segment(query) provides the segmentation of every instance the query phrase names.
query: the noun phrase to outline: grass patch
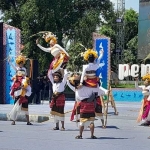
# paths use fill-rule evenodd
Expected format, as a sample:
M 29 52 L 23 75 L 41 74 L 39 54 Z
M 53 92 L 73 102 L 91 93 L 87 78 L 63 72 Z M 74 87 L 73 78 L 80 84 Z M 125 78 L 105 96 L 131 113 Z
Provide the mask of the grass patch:
M 119 84 L 115 86 L 113 83 L 111 86 L 113 88 L 135 88 L 135 85 L 133 84 Z

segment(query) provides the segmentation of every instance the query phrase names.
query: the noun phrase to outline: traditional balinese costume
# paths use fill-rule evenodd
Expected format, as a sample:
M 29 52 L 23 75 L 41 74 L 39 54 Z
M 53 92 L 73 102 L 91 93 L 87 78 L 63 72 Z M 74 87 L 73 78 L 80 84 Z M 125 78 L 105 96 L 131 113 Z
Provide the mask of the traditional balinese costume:
M 79 75 L 77 75 L 73 77 L 70 77 L 68 81 L 67 82 L 67 83 L 70 88 L 71 89 L 75 92 L 80 94 L 81 93 L 82 93 L 83 95 L 82 90 L 84 91 L 84 89 L 87 90 L 87 89 L 91 91 L 92 93 L 96 93 L 97 94 L 95 98 L 95 114 L 98 118 L 103 119 L 102 108 L 101 101 L 100 97 L 108 93 L 108 90 L 105 89 L 101 87 L 99 88 L 92 88 L 84 86 L 83 85 L 82 89 L 80 89 L 81 88 L 77 89 L 79 82 L 80 78 Z M 83 100 L 78 100 L 80 101 L 76 101 L 74 107 L 73 112 L 72 110 L 71 120 L 70 118 L 71 122 L 74 118 L 74 115 L 77 115 L 76 119 L 80 117 L 79 116 L 80 112 L 79 113 L 80 107 L 80 102 Z M 77 82 L 77 84 L 75 87 L 75 82 Z
M 75 93 L 74 88 L 74 86 L 76 90 L 78 85 L 79 85 L 80 81 L 80 75 L 76 73 L 74 73 L 69 77 L 69 81 L 67 81 L 67 83 L 71 90 L 72 89 Z M 79 122 L 80 114 L 80 108 L 79 103 L 80 105 L 80 101 L 76 101 L 76 99 L 74 105 L 71 115 L 70 120 L 71 121 L 75 120 L 73 119 L 76 118 L 76 121 Z
M 135 87 L 138 88 L 142 89 L 142 92 L 144 97 L 142 101 L 142 105 L 138 116 L 137 121 L 138 122 L 142 121 L 144 123 L 140 124 L 144 126 L 149 126 L 150 124 L 150 74 L 148 74 L 142 77 L 142 78 L 144 81 L 145 85 L 138 86 L 137 81 Z
M 97 87 L 99 80 L 99 79 L 96 75 L 96 71 L 99 67 L 99 63 L 101 58 L 102 58 L 103 54 L 103 51 L 100 51 L 100 55 L 99 58 L 97 54 L 97 52 L 92 49 L 88 49 L 84 54 L 83 57 L 84 55 L 84 60 L 89 61 L 89 64 L 85 65 L 83 65 L 83 68 L 80 82 L 82 85 L 84 81 L 84 85 L 90 87 Z M 98 57 L 98 58 L 97 62 L 96 59 Z M 87 79 L 84 79 L 85 78 Z
M 51 64 L 50 65 L 50 69 L 51 69 L 53 73 L 60 69 L 61 68 L 65 68 L 66 65 L 69 59 L 69 55 L 65 50 L 65 49 L 61 47 L 61 46 L 57 44 L 57 39 L 55 35 L 50 32 L 48 33 L 45 35 L 44 34 L 44 38 L 46 42 L 50 42 L 51 40 L 55 43 L 54 44 L 52 47 L 46 48 L 42 46 L 39 44 L 36 45 L 42 50 L 46 52 L 47 52 L 51 53 L 54 57 L 54 58 Z
M 32 125 L 29 121 L 28 104 L 28 98 L 31 94 L 31 90 L 30 81 L 28 77 L 25 76 L 27 75 L 26 68 L 22 66 L 25 64 L 26 58 L 26 57 L 22 55 L 18 55 L 20 56 L 17 56 L 16 61 L 17 67 L 13 66 L 13 67 L 16 71 L 16 75 L 12 78 L 13 82 L 13 84 L 11 88 L 10 94 L 14 99 L 15 100 L 14 103 L 15 104 L 11 112 L 10 113 L 10 119 L 13 120 L 12 125 L 15 125 L 15 121 L 17 117 L 18 114 L 23 113 L 25 116 L 26 114 L 27 121 L 27 125 Z M 10 64 L 12 65 L 11 62 Z M 22 64 L 21 66 L 19 65 Z
M 26 61 L 26 57 L 22 55 L 18 55 L 16 59 L 16 62 L 17 66 L 15 66 L 10 62 L 12 61 L 9 61 L 10 65 L 14 68 L 14 70 L 18 71 L 19 70 L 24 70 L 24 76 L 28 75 L 27 74 L 26 68 L 22 66 L 22 67 L 19 66 L 21 62 L 23 65 L 24 65 Z
M 94 94 L 93 88 L 90 88 L 86 86 L 83 86 L 79 88 L 75 88 L 74 85 L 73 87 L 69 81 L 67 81 L 68 86 L 75 92 L 75 100 L 80 103 L 78 103 L 78 104 L 80 108 L 80 135 L 76 136 L 76 139 L 82 139 L 82 134 L 84 127 L 92 126 L 93 129 L 94 127 L 95 113 L 96 97 L 95 92 Z M 93 135 L 93 131 L 91 134 L 91 138 L 97 138 Z
M 48 75 L 49 78 L 53 86 L 53 92 L 52 99 L 50 103 L 50 106 L 51 110 L 50 114 L 54 116 L 54 121 L 55 123 L 59 123 L 59 121 L 64 121 L 65 117 L 64 111 L 65 101 L 65 96 L 63 92 L 64 92 L 66 83 L 67 81 L 67 76 L 68 74 L 66 70 L 64 70 L 64 76 L 62 80 L 61 79 L 57 82 L 55 82 L 53 76 L 60 76 L 58 77 L 62 78 L 62 76 L 61 72 L 56 72 L 52 74 L 52 70 L 49 70 Z M 59 130 L 59 128 L 57 127 L 53 130 Z
M 20 67 L 19 65 L 21 62 L 24 66 L 26 59 L 26 57 L 21 55 L 20 55 L 18 56 L 17 56 L 16 60 L 16 64 L 19 66 L 16 67 L 14 66 L 10 63 L 16 71 L 16 75 L 14 75 L 12 79 L 13 81 L 13 83 L 11 87 L 10 95 L 13 97 L 14 97 L 14 92 L 19 86 L 20 88 L 20 84 L 21 84 L 23 79 L 24 79 L 27 74 L 26 68 L 24 67 Z
M 31 87 L 29 83 L 29 78 L 25 77 L 24 79 L 17 80 L 17 77 L 16 80 L 14 83 L 14 84 L 19 81 L 20 83 L 21 81 L 21 83 L 17 85 L 15 89 L 13 89 L 13 96 L 15 99 L 15 104 L 9 115 L 11 120 L 13 120 L 14 122 L 13 126 L 15 123 L 15 119 L 16 121 L 17 115 L 21 114 L 25 115 L 29 115 L 28 110 L 28 98 L 31 94 Z M 27 125 L 31 125 L 31 124 L 28 120 Z

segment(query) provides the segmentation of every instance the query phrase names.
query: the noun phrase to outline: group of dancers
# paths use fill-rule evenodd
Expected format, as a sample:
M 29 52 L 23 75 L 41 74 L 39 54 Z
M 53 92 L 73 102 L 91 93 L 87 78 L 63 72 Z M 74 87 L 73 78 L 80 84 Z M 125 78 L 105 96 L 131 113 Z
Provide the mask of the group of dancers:
M 99 61 L 102 57 L 104 52 L 100 51 L 99 57 L 97 53 L 94 49 L 88 49 L 84 52 L 83 57 L 87 64 L 83 65 L 83 69 L 81 74 L 77 73 L 68 73 L 66 67 L 70 57 L 68 53 L 57 43 L 57 38 L 52 32 L 48 32 L 43 35 L 44 40 L 49 43 L 50 47 L 46 48 L 40 45 L 38 38 L 36 41 L 37 46 L 43 51 L 51 53 L 54 57 L 54 58 L 50 65 L 49 70 L 47 75 L 52 84 L 53 90 L 53 94 L 49 106 L 51 110 L 50 113 L 54 118 L 55 126 L 52 130 L 58 130 L 65 131 L 65 121 L 64 123 L 65 115 L 64 111 L 65 103 L 65 96 L 64 92 L 67 83 L 71 90 L 75 92 L 75 103 L 70 119 L 72 121 L 76 115 L 76 121 L 78 121 L 80 126 L 79 129 L 79 134 L 74 138 L 78 139 L 82 139 L 82 135 L 85 127 L 89 127 L 91 132 L 91 138 L 94 139 L 98 138 L 94 134 L 94 126 L 95 116 L 99 117 L 102 123 L 102 127 L 105 128 L 104 120 L 102 110 L 102 101 L 101 97 L 104 95 L 109 94 L 109 90 L 102 88 L 100 80 L 96 75 L 96 71 L 99 67 Z M 33 125 L 29 122 L 28 103 L 28 98 L 31 94 L 31 87 L 29 79 L 26 75 L 26 70 L 23 65 L 25 64 L 25 57 L 21 55 L 16 58 L 17 67 L 15 67 L 16 71 L 15 77 L 13 78 L 14 82 L 11 88 L 10 94 L 15 100 L 15 104 L 9 116 L 12 121 L 12 125 L 15 125 L 15 121 L 18 113 L 22 112 L 26 115 L 27 121 L 27 125 Z M 150 93 L 147 97 L 145 95 L 143 107 L 141 110 L 142 114 L 140 118 L 140 121 L 146 118 L 148 118 L 149 114 L 150 107 L 149 98 Z M 143 78 L 148 83 L 143 90 L 149 93 L 150 87 L 150 76 Z M 146 123 L 149 124 L 149 120 L 147 120 Z M 59 124 L 61 121 L 61 127 Z

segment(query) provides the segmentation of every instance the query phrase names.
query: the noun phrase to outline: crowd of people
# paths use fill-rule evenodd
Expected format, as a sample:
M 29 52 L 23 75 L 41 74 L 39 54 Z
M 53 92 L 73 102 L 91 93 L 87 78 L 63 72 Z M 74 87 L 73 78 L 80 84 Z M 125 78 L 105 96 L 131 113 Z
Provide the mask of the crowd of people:
M 79 129 L 79 134 L 74 138 L 78 139 L 82 139 L 84 130 L 84 128 L 89 127 L 91 132 L 90 136 L 92 140 L 97 138 L 94 133 L 94 125 L 95 117 L 98 117 L 101 121 L 103 129 L 107 126 L 104 122 L 102 107 L 102 96 L 107 94 L 109 98 L 110 89 L 104 89 L 101 85 L 100 78 L 96 74 L 96 72 L 99 67 L 99 61 L 95 61 L 102 58 L 104 51 L 99 51 L 99 57 L 95 50 L 91 49 L 87 49 L 83 55 L 83 57 L 87 64 L 83 65 L 83 69 L 81 74 L 76 73 L 68 74 L 66 67 L 70 57 L 68 53 L 61 46 L 57 44 L 57 38 L 52 32 L 44 33 L 44 40 L 49 43 L 50 47 L 46 48 L 42 47 L 36 39 L 37 46 L 43 51 L 51 53 L 54 57 L 54 58 L 48 70 L 44 74 L 33 80 L 29 82 L 29 79 L 26 75 L 26 70 L 24 67 L 25 61 L 25 57 L 21 55 L 18 56 L 16 60 L 17 65 L 16 70 L 16 74 L 13 78 L 13 84 L 11 88 L 10 94 L 14 99 L 14 106 L 9 115 L 12 121 L 12 125 L 15 125 L 17 116 L 20 112 L 24 113 L 27 119 L 27 125 L 33 125 L 29 120 L 28 104 L 33 103 L 40 104 L 41 99 L 49 99 L 50 114 L 53 115 L 55 126 L 52 130 L 58 130 L 65 131 L 65 112 L 64 114 L 65 100 L 66 100 L 64 92 L 67 84 L 75 94 L 75 100 L 74 107 L 71 114 L 70 119 L 71 121 L 75 119 L 80 124 Z M 143 77 L 145 86 L 140 87 L 143 91 L 144 98 L 140 113 L 137 121 L 143 121 L 142 125 L 146 126 L 150 125 L 149 115 L 150 109 L 150 102 L 149 98 L 150 86 L 150 74 Z M 61 123 L 61 125 L 58 124 Z

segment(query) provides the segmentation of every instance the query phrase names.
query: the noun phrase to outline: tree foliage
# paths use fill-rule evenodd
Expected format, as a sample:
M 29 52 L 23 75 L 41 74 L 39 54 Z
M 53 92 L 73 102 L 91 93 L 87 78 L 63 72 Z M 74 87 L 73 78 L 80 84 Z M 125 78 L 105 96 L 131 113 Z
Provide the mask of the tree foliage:
M 112 64 L 115 58 L 116 31 L 116 23 L 117 13 L 114 11 L 112 3 L 108 0 L 87 0 L 89 1 L 81 0 L 59 0 L 55 1 L 49 0 L 0 0 L 0 9 L 4 15 L 2 18 L 4 22 L 11 25 L 21 29 L 22 40 L 25 45 L 25 50 L 22 51 L 30 58 L 38 59 L 40 66 L 40 70 L 46 70 L 45 65 L 47 68 L 52 59 L 51 55 L 42 51 L 36 46 L 35 41 L 38 37 L 28 38 L 32 35 L 40 31 L 52 31 L 58 38 L 58 43 L 62 46 L 62 35 L 65 33 L 74 41 L 68 51 L 70 55 L 69 68 L 72 69 L 79 70 L 84 62 L 82 57 L 79 55 L 85 50 L 78 44 L 81 43 L 87 48 L 92 48 L 93 43 L 92 40 L 92 32 L 96 32 L 96 26 L 100 26 L 100 31 L 99 33 L 107 36 L 111 38 Z M 125 11 L 124 17 L 125 23 L 125 47 L 124 54 L 126 62 L 136 62 L 137 46 L 138 20 L 138 13 L 131 9 Z M 42 38 L 40 42 L 41 42 L 44 47 L 48 46 Z
M 128 10 L 126 10 L 123 18 L 125 23 L 125 33 L 124 54 L 124 59 L 125 63 L 136 63 L 137 54 L 137 50 L 138 36 L 137 37 L 138 31 L 138 13 L 132 9 Z M 115 64 L 116 54 L 116 48 L 115 50 L 116 41 L 117 23 L 116 25 L 117 11 L 116 13 L 115 11 L 113 16 L 109 21 L 108 19 L 109 23 L 107 22 L 103 25 L 101 26 L 100 30 L 100 34 L 106 35 L 107 36 L 111 38 L 111 61 L 112 65 L 117 65 Z
M 113 13 L 113 8 L 112 3 L 108 0 L 87 0 L 89 1 L 81 0 L 58 0 L 56 1 L 48 0 L 0 0 L 0 8 L 4 14 L 3 18 L 2 18 L 4 22 L 21 29 L 22 37 L 23 41 L 25 45 L 25 50 L 23 51 L 29 58 L 38 59 L 40 64 L 40 70 L 44 70 L 46 65 L 47 67 L 52 59 L 52 56 L 49 54 L 43 52 L 37 48 L 35 44 L 35 39 L 38 37 L 28 38 L 32 35 L 40 31 L 51 31 L 57 35 L 59 44 L 61 44 L 62 38 L 63 33 L 68 33 L 70 37 L 74 38 L 75 43 L 81 43 L 87 47 L 92 47 L 92 32 L 95 32 L 96 26 L 101 24 L 103 22 L 100 17 L 101 16 L 106 20 L 110 20 Z M 77 63 L 76 56 L 81 52 L 78 44 L 70 48 L 69 53 L 71 53 L 70 66 L 74 64 L 81 67 L 82 64 Z M 41 40 L 41 43 L 45 46 L 47 46 L 45 42 Z

